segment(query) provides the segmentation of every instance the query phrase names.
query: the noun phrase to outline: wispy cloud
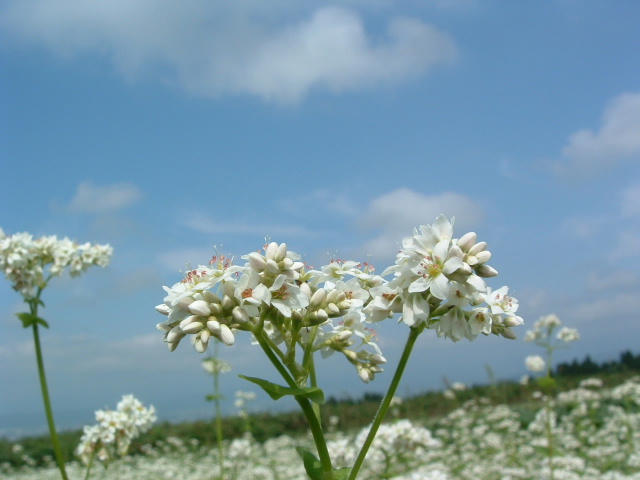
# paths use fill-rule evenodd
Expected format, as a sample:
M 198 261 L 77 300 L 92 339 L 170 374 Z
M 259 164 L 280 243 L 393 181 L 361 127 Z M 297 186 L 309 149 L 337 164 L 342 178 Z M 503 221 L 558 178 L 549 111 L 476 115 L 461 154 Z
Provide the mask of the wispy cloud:
M 447 192 L 436 195 L 425 195 L 406 188 L 402 188 L 383 195 L 374 199 L 362 217 L 360 227 L 367 231 L 377 233 L 375 237 L 361 248 L 364 254 L 370 254 L 377 259 L 387 259 L 396 253 L 402 238 L 411 234 L 414 227 L 430 223 L 440 214 L 445 214 L 450 218 L 455 217 L 455 224 L 459 232 L 479 224 L 484 217 L 484 212 L 480 204 L 468 197 L 452 192 Z
M 589 129 L 580 130 L 571 135 L 562 151 L 562 160 L 555 165 L 556 172 L 562 174 L 570 176 L 579 176 L 590 175 L 611 167 L 621 160 L 632 159 L 640 160 L 640 93 L 624 93 L 612 99 L 606 107 L 602 117 L 600 128 L 596 131 Z
M 223 234 L 249 234 L 261 236 L 277 236 L 296 237 L 313 235 L 311 231 L 301 226 L 271 223 L 259 223 L 248 221 L 234 222 L 218 221 L 202 213 L 192 212 L 180 219 L 179 223 L 184 226 L 200 233 L 220 235 Z
M 126 79 L 135 80 L 146 77 L 166 81 L 188 92 L 207 97 L 215 97 L 227 93 L 256 95 L 264 99 L 284 103 L 297 103 L 315 88 L 340 93 L 384 84 L 394 85 L 425 74 L 433 67 L 450 63 L 455 59 L 457 50 L 453 40 L 446 34 L 414 18 L 398 17 L 388 18 L 384 33 L 368 31 L 360 14 L 352 8 L 322 7 L 312 11 L 296 2 L 283 1 L 270 3 L 268 9 L 259 2 L 208 2 L 200 0 L 188 0 L 178 3 L 166 0 L 134 2 L 116 0 L 105 2 L 46 0 L 35 3 L 27 0 L 17 0 L 2 8 L 0 27 L 14 39 L 45 46 L 60 56 L 73 59 L 91 52 L 107 56 L 115 69 Z
M 68 210 L 74 213 L 98 213 L 114 211 L 127 207 L 133 204 L 142 197 L 142 193 L 135 185 L 128 183 L 119 183 L 108 185 L 98 186 L 89 181 L 84 181 L 78 185 L 76 192 L 68 206 Z

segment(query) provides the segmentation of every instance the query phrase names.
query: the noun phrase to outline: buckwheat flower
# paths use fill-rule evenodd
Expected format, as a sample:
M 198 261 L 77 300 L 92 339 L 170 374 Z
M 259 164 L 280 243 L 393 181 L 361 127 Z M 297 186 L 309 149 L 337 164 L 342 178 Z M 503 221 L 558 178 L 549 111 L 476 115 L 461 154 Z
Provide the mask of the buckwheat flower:
M 231 371 L 231 366 L 226 362 L 216 357 L 208 357 L 202 361 L 202 366 L 205 371 L 211 374 L 218 373 L 226 373 Z
M 545 370 L 546 366 L 544 359 L 538 355 L 530 355 L 525 358 L 525 364 L 527 369 L 532 372 L 541 372 Z
M 67 238 L 59 239 L 55 236 L 47 236 L 34 239 L 29 233 L 19 233 L 9 236 L 3 233 L 0 237 L 0 266 L 6 277 L 13 285 L 14 290 L 20 293 L 27 302 L 36 297 L 38 290 L 45 287 L 50 278 L 61 275 L 67 268 L 71 276 L 77 276 L 93 265 L 104 267 L 109 264 L 113 250 L 110 245 L 94 245 L 87 243 L 80 245 Z
M 579 340 L 580 339 L 580 335 L 577 329 L 573 328 L 566 327 L 562 327 L 557 334 L 557 339 L 567 343 Z
M 309 306 L 309 297 L 303 293 L 299 287 L 286 281 L 287 277 L 284 275 L 279 275 L 268 290 L 271 292 L 271 304 L 277 309 L 286 317 L 290 317 L 292 313 L 292 310 L 297 310 Z

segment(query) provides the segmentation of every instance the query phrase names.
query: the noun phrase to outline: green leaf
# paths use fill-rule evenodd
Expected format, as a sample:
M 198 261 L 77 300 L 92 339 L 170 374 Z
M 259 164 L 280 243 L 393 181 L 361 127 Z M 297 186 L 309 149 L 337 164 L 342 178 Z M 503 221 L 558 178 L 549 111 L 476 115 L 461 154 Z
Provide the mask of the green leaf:
M 346 480 L 352 468 L 348 467 L 342 467 L 344 468 L 334 469 L 333 472 L 333 479 L 336 480 Z
M 45 320 L 30 313 L 24 312 L 16 314 L 23 324 L 23 328 L 27 328 L 35 324 L 39 324 L 46 328 L 50 328 L 48 324 Z
M 549 376 L 538 378 L 537 382 L 540 388 L 546 393 L 551 393 L 555 391 L 558 387 L 557 382 L 554 378 Z
M 324 473 L 322 470 L 321 462 L 319 460 L 313 453 L 299 446 L 295 448 L 302 459 L 307 474 L 311 480 L 324 480 Z
M 263 379 L 253 377 L 249 377 L 242 375 L 238 376 L 261 387 L 273 400 L 277 400 L 284 396 L 289 395 L 305 397 L 317 404 L 324 404 L 324 392 L 318 387 L 309 387 L 305 388 L 295 387 L 296 388 L 282 386 Z

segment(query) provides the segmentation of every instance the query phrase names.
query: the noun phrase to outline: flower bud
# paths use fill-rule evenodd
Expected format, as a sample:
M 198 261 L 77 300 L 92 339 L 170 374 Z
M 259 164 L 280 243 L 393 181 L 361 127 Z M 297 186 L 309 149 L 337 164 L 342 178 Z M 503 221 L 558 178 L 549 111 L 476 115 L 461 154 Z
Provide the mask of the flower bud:
M 468 251 L 475 243 L 477 239 L 477 236 L 475 232 L 470 232 L 460 237 L 462 238 L 458 239 L 457 244 L 463 251 Z
M 197 316 L 193 315 L 190 315 L 182 320 L 179 324 L 179 327 L 181 330 L 186 327 L 192 323 L 197 321 Z
M 252 252 L 246 256 L 249 263 L 250 268 L 257 271 L 261 271 L 265 269 L 266 265 L 265 261 L 262 255 L 257 252 Z
M 325 308 L 325 310 L 330 316 L 333 315 L 339 315 L 340 313 L 340 309 L 333 303 L 329 303 Z
M 285 259 L 287 251 L 287 247 L 286 243 L 281 243 L 277 248 L 274 255 L 274 260 L 277 262 L 283 261 Z
M 192 314 L 206 317 L 210 315 L 211 311 L 207 302 L 203 300 L 197 300 L 189 304 L 188 309 Z
M 476 255 L 480 252 L 486 250 L 487 246 L 487 242 L 478 242 L 469 249 L 468 254 L 471 255 Z
M 487 250 L 485 250 L 481 252 L 478 252 L 475 256 L 480 264 L 483 264 L 487 262 L 491 257 L 491 253 Z
M 174 326 L 166 335 L 165 340 L 169 343 L 177 342 L 178 341 L 185 336 L 181 331 L 179 326 Z
M 181 328 L 181 331 L 186 334 L 194 334 L 199 332 L 204 329 L 205 325 L 202 323 L 198 321 L 189 324 L 184 327 Z
M 268 259 L 274 259 L 275 256 L 278 249 L 278 244 L 275 242 L 270 242 L 266 248 L 265 251 L 265 257 Z
M 383 364 L 387 362 L 386 358 L 379 354 L 372 354 L 369 359 L 371 363 L 378 364 Z
M 521 325 L 524 323 L 522 318 L 520 317 L 515 316 L 512 316 L 505 318 L 503 324 L 507 327 L 513 327 Z
M 220 332 L 219 337 L 222 342 L 229 346 L 233 345 L 235 340 L 235 338 L 230 328 L 225 324 L 220 324 Z
M 233 318 L 239 323 L 244 323 L 249 322 L 250 318 L 246 311 L 242 308 L 238 306 L 237 306 L 233 308 L 232 313 Z
M 488 265 L 484 264 L 476 268 L 476 272 L 479 277 L 488 278 L 493 277 L 498 275 L 498 271 Z
M 299 287 L 300 291 L 306 295 L 307 297 L 311 297 L 312 295 L 311 289 L 308 283 L 304 282 L 302 283 L 301 283 Z
M 177 301 L 176 306 L 181 309 L 186 310 L 187 310 L 188 306 L 195 300 L 191 297 L 184 297 Z
M 207 327 L 211 332 L 212 333 L 217 336 L 220 332 L 221 325 L 220 324 L 214 317 L 210 317 L 208 321 L 207 322 Z
M 277 263 L 273 260 L 271 259 L 267 259 L 266 264 L 266 268 L 265 266 L 266 271 L 272 274 L 276 274 L 280 272 L 280 268 Z
M 349 330 L 343 330 L 334 337 L 337 341 L 342 342 L 343 342 L 348 339 L 352 336 L 353 332 Z
M 313 309 L 320 307 L 325 301 L 326 297 L 326 291 L 323 287 L 314 292 L 310 299 L 310 303 L 309 306 L 312 310 Z
M 223 310 L 227 312 L 231 310 L 236 306 L 235 303 L 232 298 L 226 295 L 225 295 L 222 300 L 222 306 Z
M 163 323 L 158 323 L 156 326 L 157 329 L 161 331 L 166 332 L 170 331 L 172 327 L 165 322 L 161 322 Z
M 505 338 L 512 340 L 514 340 L 517 338 L 515 332 L 508 327 L 506 327 L 501 331 L 501 335 Z
M 165 304 L 160 304 L 155 307 L 156 311 L 164 315 L 169 315 L 171 312 L 171 308 Z

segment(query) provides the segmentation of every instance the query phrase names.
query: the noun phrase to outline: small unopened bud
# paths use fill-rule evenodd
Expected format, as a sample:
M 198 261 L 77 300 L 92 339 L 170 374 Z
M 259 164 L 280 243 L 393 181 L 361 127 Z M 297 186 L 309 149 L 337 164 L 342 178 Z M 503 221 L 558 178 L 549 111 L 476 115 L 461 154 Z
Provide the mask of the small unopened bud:
M 506 327 L 513 327 L 521 325 L 524 323 L 523 319 L 520 317 L 515 316 L 512 316 L 505 318 L 503 322 Z
M 310 299 L 310 302 L 309 306 L 312 310 L 313 309 L 320 307 L 324 302 L 326 298 L 326 291 L 323 287 L 314 292 Z
M 325 308 L 325 309 L 329 315 L 339 315 L 340 313 L 340 309 L 333 303 L 329 303 Z
M 275 252 L 274 259 L 277 263 L 285 259 L 287 251 L 287 247 L 286 243 L 281 243 L 277 248 Z
M 349 330 L 344 330 L 339 333 L 339 334 L 335 336 L 336 340 L 340 342 L 343 342 L 352 336 L 353 332 Z
M 266 264 L 266 271 L 272 274 L 276 274 L 280 272 L 280 268 L 277 263 L 273 260 L 271 259 L 267 259 Z
M 508 327 L 506 327 L 501 331 L 501 335 L 505 338 L 512 340 L 515 340 L 517 337 L 515 333 L 515 332 Z
M 369 359 L 371 363 L 378 364 L 383 364 L 387 362 L 386 358 L 379 354 L 372 354 Z
M 220 324 L 214 317 L 210 317 L 209 321 L 207 321 L 207 327 L 211 332 L 212 333 L 217 336 L 220 332 Z
M 188 309 L 192 314 L 202 316 L 209 316 L 211 313 L 209 305 L 206 301 L 202 300 L 197 300 L 188 305 Z
M 197 316 L 193 315 L 190 315 L 184 319 L 179 323 L 179 327 L 181 330 L 197 320 Z
M 476 255 L 480 252 L 486 250 L 487 246 L 487 242 L 478 242 L 469 249 L 468 254 L 471 255 Z
M 479 267 L 476 270 L 477 275 L 483 278 L 488 278 L 493 277 L 498 275 L 498 272 L 492 267 L 488 265 L 484 264 Z
M 168 323 L 163 322 L 162 323 L 158 323 L 156 326 L 157 329 L 161 331 L 166 332 L 170 331 L 172 327 L 167 324 Z
M 171 308 L 165 304 L 160 304 L 155 307 L 156 311 L 164 315 L 169 315 L 171 312 Z
M 194 334 L 199 332 L 205 328 L 205 325 L 202 323 L 197 321 L 189 324 L 184 327 L 181 328 L 182 332 L 186 334 Z
M 244 323 L 249 322 L 250 318 L 246 311 L 242 308 L 238 306 L 237 306 L 233 308 L 232 313 L 233 318 L 239 323 Z
M 222 342 L 229 346 L 233 345 L 235 340 L 235 338 L 231 330 L 227 325 L 221 323 L 220 328 L 220 332 L 219 337 Z
M 172 343 L 178 341 L 185 336 L 181 331 L 179 326 L 175 326 L 167 333 L 165 339 L 168 343 Z
M 486 250 L 483 251 L 478 253 L 475 256 L 480 264 L 483 264 L 490 260 L 491 256 L 491 255 L 490 251 Z
M 235 303 L 232 298 L 226 295 L 225 295 L 222 300 L 222 306 L 223 310 L 227 312 L 231 310 L 236 306 Z
M 299 287 L 300 291 L 306 295 L 307 297 L 311 297 L 312 295 L 311 289 L 308 283 L 304 282 L 302 283 L 301 283 Z
M 476 243 L 477 237 L 476 232 L 469 232 L 458 239 L 457 244 L 463 251 L 467 251 Z
M 278 249 L 278 244 L 275 242 L 270 242 L 267 246 L 265 250 L 265 257 L 268 259 L 274 259 L 275 256 Z

